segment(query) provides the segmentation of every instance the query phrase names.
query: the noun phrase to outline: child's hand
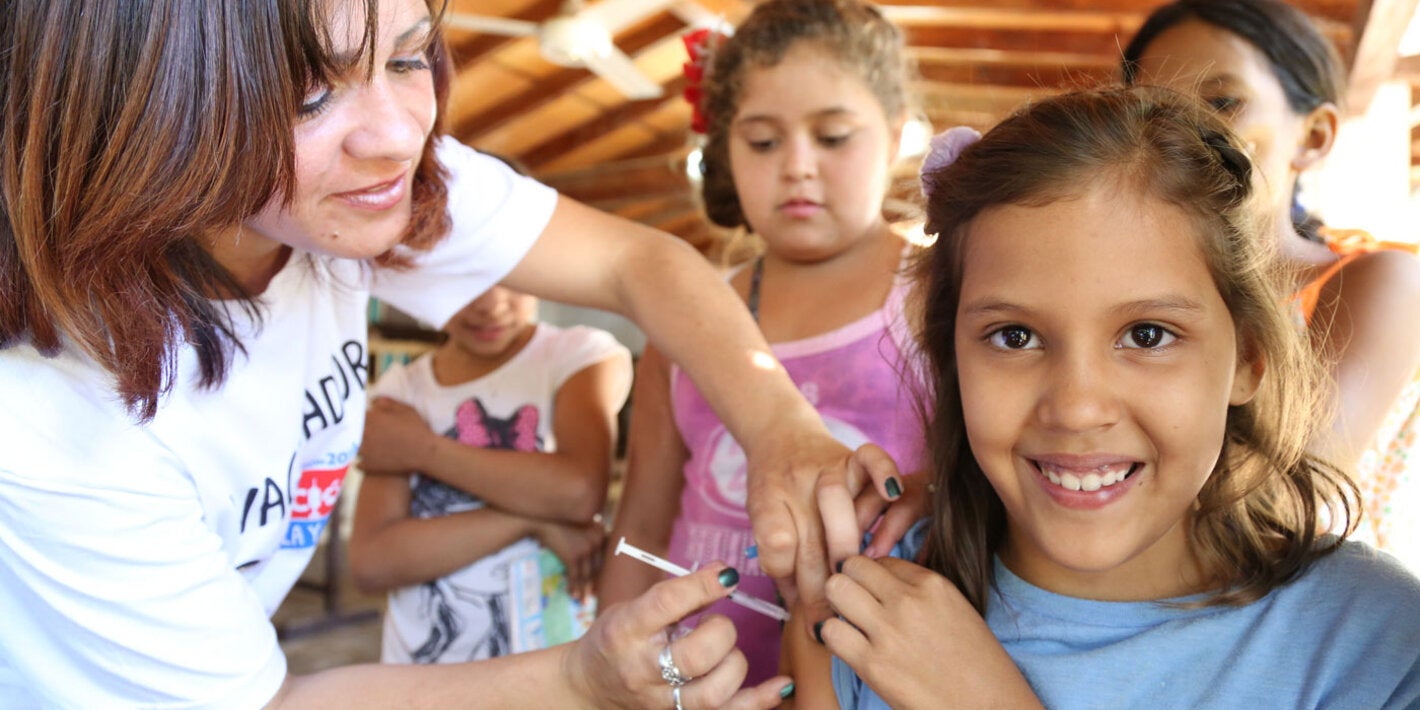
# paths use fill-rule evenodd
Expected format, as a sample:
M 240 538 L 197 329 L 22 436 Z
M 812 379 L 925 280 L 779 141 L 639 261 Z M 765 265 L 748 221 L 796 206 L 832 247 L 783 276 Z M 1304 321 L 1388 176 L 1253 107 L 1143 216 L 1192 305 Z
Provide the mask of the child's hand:
M 363 438 L 359 452 L 361 469 L 368 474 L 389 474 L 402 475 L 425 468 L 424 464 L 438 439 L 417 411 L 408 405 L 386 397 L 376 397 L 367 408 Z
M 593 585 L 600 570 L 605 531 L 604 527 L 599 521 L 581 525 L 543 521 L 538 524 L 536 536 L 540 543 L 554 553 L 566 566 L 569 595 L 580 601 L 584 601 L 593 593 Z
M 842 573 L 832 576 L 825 587 L 829 601 L 842 617 L 828 620 L 819 628 L 819 635 L 832 653 L 846 661 L 891 707 L 1040 707 L 1027 682 L 978 613 L 947 578 L 920 566 L 894 557 L 877 560 L 856 556 L 844 562 Z
M 852 452 L 829 436 L 814 437 L 802 430 L 784 433 L 772 439 L 772 453 L 758 457 L 750 452 L 748 491 L 746 507 L 752 523 L 761 567 L 775 582 L 788 605 L 803 603 L 806 608 L 805 619 L 809 623 L 828 615 L 822 587 L 832 563 L 858 552 L 862 531 L 855 522 L 852 500 L 863 488 L 875 485 L 882 488 L 884 497 L 897 498 L 886 493 L 887 481 L 900 479 L 895 463 L 882 449 L 869 443 Z M 822 507 L 826 500 L 840 502 L 827 508 Z
M 900 477 L 902 495 L 894 501 L 884 500 L 875 488 L 867 488 L 853 501 L 859 529 L 873 532 L 871 543 L 861 552 L 865 556 L 876 559 L 887 556 L 915 522 L 930 514 L 931 495 L 928 487 L 929 473 L 924 472 Z

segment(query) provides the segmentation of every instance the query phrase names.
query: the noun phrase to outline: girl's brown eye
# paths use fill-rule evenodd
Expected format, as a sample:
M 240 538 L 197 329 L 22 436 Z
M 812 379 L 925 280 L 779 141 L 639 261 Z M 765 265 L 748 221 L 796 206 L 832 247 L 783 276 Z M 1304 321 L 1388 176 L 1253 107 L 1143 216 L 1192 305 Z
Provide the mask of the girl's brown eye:
M 1131 327 L 1119 345 L 1125 348 L 1148 349 L 1155 349 L 1164 347 L 1172 343 L 1177 338 L 1176 334 L 1163 326 L 1151 323 L 1141 323 Z

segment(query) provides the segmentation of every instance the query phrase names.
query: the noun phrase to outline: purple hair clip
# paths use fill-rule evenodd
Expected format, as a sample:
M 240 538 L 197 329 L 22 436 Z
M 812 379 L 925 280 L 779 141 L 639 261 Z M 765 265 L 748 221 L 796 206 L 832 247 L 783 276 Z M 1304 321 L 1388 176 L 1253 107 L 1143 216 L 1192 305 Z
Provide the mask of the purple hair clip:
M 967 147 L 980 140 L 981 134 L 974 129 L 964 126 L 957 126 L 946 130 L 932 137 L 929 144 L 929 149 L 921 165 L 920 174 L 923 193 L 929 200 L 935 187 L 930 175 L 952 164 Z

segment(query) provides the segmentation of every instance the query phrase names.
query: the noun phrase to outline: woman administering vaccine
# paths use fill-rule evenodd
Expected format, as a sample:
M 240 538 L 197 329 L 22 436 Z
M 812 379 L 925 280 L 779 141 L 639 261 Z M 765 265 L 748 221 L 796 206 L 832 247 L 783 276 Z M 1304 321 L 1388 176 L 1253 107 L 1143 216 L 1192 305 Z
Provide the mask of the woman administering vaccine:
M 448 66 L 438 31 L 441 3 L 416 0 L 243 1 L 27 0 L 0 9 L 0 397 L 6 443 L 0 462 L 0 697 L 23 706 L 300 706 L 526 702 L 532 692 L 548 706 L 766 707 L 779 701 L 783 677 L 735 694 L 745 669 L 728 627 L 710 625 L 667 646 L 666 625 L 735 589 L 736 571 L 717 565 L 660 586 L 606 615 L 581 642 L 523 656 L 437 668 L 359 668 L 290 677 L 269 618 L 306 565 L 358 450 L 364 415 L 366 304 L 370 293 L 437 324 L 478 293 L 499 281 L 529 293 L 625 313 L 697 378 L 751 454 L 760 496 L 779 501 L 761 537 L 793 569 L 798 544 L 816 542 L 811 490 L 821 473 L 842 478 L 853 455 L 832 440 L 780 370 L 734 297 L 693 251 L 669 238 L 576 204 L 447 139 L 435 138 Z M 674 688 L 662 676 L 665 663 L 677 670 Z

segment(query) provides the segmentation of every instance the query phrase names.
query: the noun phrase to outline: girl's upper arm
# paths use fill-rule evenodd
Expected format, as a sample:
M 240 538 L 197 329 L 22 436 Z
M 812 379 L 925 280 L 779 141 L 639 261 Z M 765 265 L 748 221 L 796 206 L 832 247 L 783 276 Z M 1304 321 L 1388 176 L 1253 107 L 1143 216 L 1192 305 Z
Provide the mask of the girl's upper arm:
M 1420 260 L 1405 252 L 1384 249 L 1356 259 L 1330 280 L 1323 291 L 1311 321 L 1311 336 L 1335 377 L 1336 417 L 1326 449 L 1352 460 L 1371 442 L 1398 393 L 1420 366 L 1420 329 L 1413 325 L 1420 321 Z
M 612 554 L 616 541 L 623 535 L 634 545 L 663 556 L 667 550 L 672 525 L 679 509 L 679 500 L 684 483 L 681 470 L 689 454 L 674 423 L 670 400 L 670 362 L 652 346 L 647 346 L 638 364 L 632 398 L 626 476 L 598 585 L 598 592 L 603 608 L 634 597 L 664 577 L 663 573 L 630 558 Z
M 668 543 L 671 525 L 678 513 L 680 496 L 684 485 L 682 469 L 690 454 L 676 425 L 671 396 L 671 362 L 653 346 L 647 346 L 638 366 L 633 394 L 628 441 L 626 481 L 616 528 L 636 534 L 651 551 L 661 550 Z
M 621 351 L 577 371 L 558 388 L 553 409 L 553 431 L 556 437 L 558 454 L 577 458 L 589 474 L 598 479 L 600 489 L 604 492 L 610 473 L 609 469 L 617 432 L 617 416 L 625 400 L 631 377 L 629 354 Z

